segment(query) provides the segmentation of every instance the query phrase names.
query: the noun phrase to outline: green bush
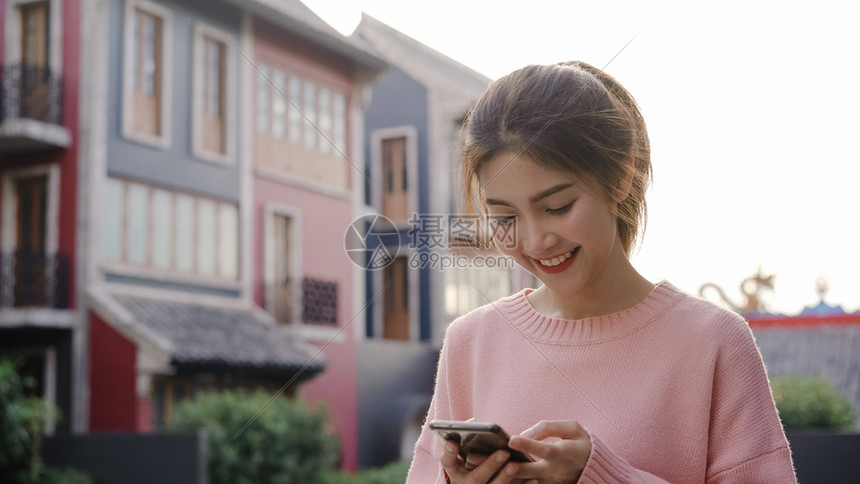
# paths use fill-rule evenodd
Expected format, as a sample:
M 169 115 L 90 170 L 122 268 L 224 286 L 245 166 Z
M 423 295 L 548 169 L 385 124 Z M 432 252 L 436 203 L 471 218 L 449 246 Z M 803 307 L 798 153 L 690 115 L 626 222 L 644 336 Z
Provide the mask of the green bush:
M 280 397 L 272 398 L 270 394 L 259 390 L 253 393 L 238 391 L 199 394 L 194 401 L 180 403 L 175 407 L 168 426 L 168 431 L 185 432 L 207 431 L 209 445 L 209 479 L 212 484 L 255 484 L 259 483 L 286 484 L 319 482 L 323 473 L 332 468 L 339 455 L 339 442 L 337 437 L 326 431 L 324 425 L 327 412 L 322 407 L 312 411 L 304 402 Z
M 61 483 L 68 484 L 90 484 L 94 481 L 90 475 L 73 469 L 56 469 L 46 466 L 42 460 L 41 449 L 45 422 L 49 419 L 59 420 L 60 416 L 59 410 L 40 398 L 26 396 L 25 390 L 34 383 L 23 379 L 18 374 L 13 361 L 3 359 L 0 363 L 0 482 L 24 484 L 38 483 L 45 484 Z
M 787 375 L 772 379 L 771 383 L 774 399 L 782 422 L 785 429 L 821 428 L 828 429 L 848 429 L 854 426 L 856 419 L 856 410 L 852 401 L 837 388 L 833 384 L 829 379 L 822 377 L 810 377 Z
M 351 474 L 344 471 L 332 471 L 326 474 L 323 480 L 323 484 L 401 484 L 405 482 L 411 460 L 399 460 L 391 463 L 383 467 L 365 469 L 355 474 Z

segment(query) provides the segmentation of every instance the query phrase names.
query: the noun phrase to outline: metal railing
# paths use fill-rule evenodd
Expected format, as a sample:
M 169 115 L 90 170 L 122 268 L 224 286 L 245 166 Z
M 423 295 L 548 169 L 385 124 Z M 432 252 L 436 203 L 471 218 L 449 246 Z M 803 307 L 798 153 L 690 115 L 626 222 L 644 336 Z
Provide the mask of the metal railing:
M 63 106 L 63 76 L 44 66 L 15 63 L 2 64 L 0 71 L 0 123 L 9 119 L 26 118 L 62 126 Z
M 37 307 L 63 309 L 69 308 L 70 274 L 70 266 L 68 257 L 51 254 L 38 253 L 27 251 L 16 251 L 18 252 L 0 254 L 0 307 L 5 308 Z
M 336 326 L 338 315 L 338 282 L 324 281 L 305 277 L 301 281 L 301 289 L 300 305 L 301 312 L 300 319 L 302 323 L 307 324 Z M 294 323 L 293 292 L 297 289 L 294 282 L 287 280 L 279 283 L 268 284 L 266 290 L 269 310 L 277 320 L 283 323 Z

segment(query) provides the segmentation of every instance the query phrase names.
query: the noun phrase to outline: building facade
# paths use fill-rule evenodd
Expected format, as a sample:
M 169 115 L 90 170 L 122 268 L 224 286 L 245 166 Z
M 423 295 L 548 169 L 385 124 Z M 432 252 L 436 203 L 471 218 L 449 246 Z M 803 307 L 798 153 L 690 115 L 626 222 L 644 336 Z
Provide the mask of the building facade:
M 14 357 L 39 382 L 38 392 L 59 406 L 66 418 L 61 431 L 158 431 L 168 420 L 174 404 L 204 390 L 261 387 L 312 401 L 330 401 L 333 428 L 342 436 L 345 468 L 356 468 L 355 339 L 349 328 L 355 310 L 354 272 L 343 251 L 343 233 L 355 214 L 355 165 L 362 166 L 362 92 L 387 65 L 373 50 L 336 32 L 297 0 L 6 0 L 1 3 L 3 70 L 0 116 L 0 211 L 3 217 L 0 298 L 0 357 Z
M 0 87 L 0 245 L 0 357 L 15 359 L 24 374 L 37 382 L 33 392 L 59 407 L 67 415 L 72 412 L 75 389 L 71 384 L 75 354 L 73 338 L 80 304 L 75 273 L 78 268 L 76 258 L 80 248 L 77 229 L 79 102 L 77 78 L 80 67 L 80 1 L 44 1 L 4 0 L 0 5 L 2 72 Z M 55 424 L 50 421 L 48 431 L 67 431 L 69 422 Z
M 372 87 L 372 98 L 365 115 L 365 154 L 364 215 L 383 217 L 397 235 L 384 243 L 389 261 L 364 272 L 366 314 L 358 356 L 358 377 L 362 466 L 381 465 L 393 459 L 410 457 L 431 398 L 439 348 L 448 324 L 458 316 L 532 283 L 531 276 L 514 267 L 512 260 L 474 249 L 475 218 L 458 212 L 459 187 L 455 176 L 459 129 L 467 111 L 488 86 L 491 80 L 365 14 L 352 36 L 373 45 L 392 64 L 390 68 Z

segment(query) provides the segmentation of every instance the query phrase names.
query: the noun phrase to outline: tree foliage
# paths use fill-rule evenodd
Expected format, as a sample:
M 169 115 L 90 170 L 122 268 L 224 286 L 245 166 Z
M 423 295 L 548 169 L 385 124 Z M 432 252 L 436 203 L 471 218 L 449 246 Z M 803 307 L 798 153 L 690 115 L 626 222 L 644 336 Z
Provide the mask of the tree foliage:
M 175 407 L 168 425 L 169 431 L 188 432 L 206 431 L 209 444 L 209 479 L 212 484 L 254 484 L 259 483 L 286 484 L 320 482 L 323 473 L 333 467 L 339 455 L 339 440 L 325 429 L 326 412 L 324 408 L 311 409 L 302 401 L 271 395 L 259 389 L 255 392 L 233 391 L 200 394 L 192 401 L 181 403 Z
M 828 429 L 849 429 L 855 425 L 857 412 L 853 402 L 828 379 L 823 377 L 811 377 L 791 375 L 786 375 L 771 379 L 771 383 L 774 399 L 781 419 L 785 429 L 821 428 Z
M 93 482 L 90 475 L 73 469 L 59 469 L 46 466 L 42 459 L 41 446 L 46 423 L 49 419 L 58 420 L 60 416 L 59 410 L 41 398 L 27 396 L 26 390 L 35 383 L 18 375 L 14 362 L 3 359 L 0 363 L 0 482 L 24 484 L 50 484 L 54 483 L 77 484 L 89 484 Z

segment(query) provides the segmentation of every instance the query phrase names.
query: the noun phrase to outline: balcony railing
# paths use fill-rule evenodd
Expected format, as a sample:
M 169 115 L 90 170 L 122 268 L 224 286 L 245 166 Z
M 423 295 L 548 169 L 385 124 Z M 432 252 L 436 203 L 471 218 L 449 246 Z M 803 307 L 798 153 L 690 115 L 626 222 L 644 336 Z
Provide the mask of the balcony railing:
M 12 119 L 25 118 L 56 125 L 62 125 L 63 107 L 63 75 L 53 72 L 49 67 L 17 63 L 3 65 L 0 71 L 0 97 L 3 101 L 0 105 L 0 123 Z
M 70 272 L 69 257 L 24 251 L 19 251 L 12 254 L 0 254 L 0 308 L 23 308 L 32 307 L 65 309 L 69 308 Z
M 307 278 L 301 280 L 301 322 L 305 324 L 337 326 L 338 313 L 338 283 Z M 275 318 L 282 323 L 290 323 L 294 321 L 293 297 L 294 285 L 290 280 L 285 282 L 267 285 L 268 308 Z

